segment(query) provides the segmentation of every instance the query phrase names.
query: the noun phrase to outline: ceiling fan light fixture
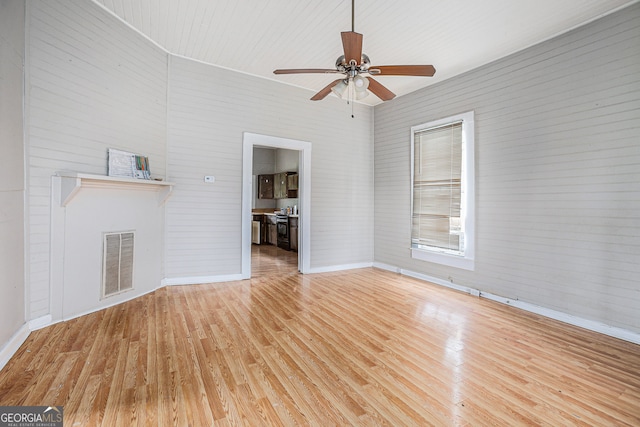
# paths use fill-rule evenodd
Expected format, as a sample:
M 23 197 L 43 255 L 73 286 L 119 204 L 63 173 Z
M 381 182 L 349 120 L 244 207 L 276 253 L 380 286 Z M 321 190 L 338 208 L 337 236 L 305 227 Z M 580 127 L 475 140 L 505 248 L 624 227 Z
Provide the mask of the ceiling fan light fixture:
M 345 92 L 348 87 L 348 85 L 344 80 L 342 81 L 341 81 L 335 85 L 333 87 L 331 90 L 336 96 L 342 99 Z
M 360 100 L 368 96 L 369 94 L 370 93 L 366 90 L 362 90 L 364 91 L 356 91 L 355 94 L 355 98 L 356 100 Z
M 356 75 L 353 79 L 354 87 L 356 92 L 365 92 L 366 94 L 366 91 L 369 85 L 369 79 L 365 78 L 360 75 Z

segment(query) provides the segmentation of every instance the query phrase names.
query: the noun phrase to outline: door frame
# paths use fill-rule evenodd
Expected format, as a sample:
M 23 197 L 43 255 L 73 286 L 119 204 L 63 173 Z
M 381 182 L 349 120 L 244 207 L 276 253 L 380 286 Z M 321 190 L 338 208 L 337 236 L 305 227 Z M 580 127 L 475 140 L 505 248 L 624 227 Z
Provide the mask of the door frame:
M 298 270 L 304 274 L 310 272 L 310 228 L 311 194 L 311 142 L 245 132 L 243 136 L 242 209 L 242 279 L 251 279 L 251 234 L 253 175 L 253 147 L 262 147 L 286 149 L 298 151 L 299 155 L 299 182 L 298 199 L 299 223 Z

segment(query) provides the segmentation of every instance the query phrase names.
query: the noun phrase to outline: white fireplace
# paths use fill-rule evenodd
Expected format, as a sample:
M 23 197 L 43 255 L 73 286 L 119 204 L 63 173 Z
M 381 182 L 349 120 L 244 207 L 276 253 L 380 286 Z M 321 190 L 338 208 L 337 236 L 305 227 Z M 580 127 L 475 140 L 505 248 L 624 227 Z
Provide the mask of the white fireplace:
M 52 178 L 51 249 L 51 310 L 53 321 L 69 319 L 129 300 L 154 290 L 161 286 L 164 250 L 164 202 L 171 192 L 171 183 L 75 173 L 59 173 Z M 105 293 L 105 280 L 110 290 Z

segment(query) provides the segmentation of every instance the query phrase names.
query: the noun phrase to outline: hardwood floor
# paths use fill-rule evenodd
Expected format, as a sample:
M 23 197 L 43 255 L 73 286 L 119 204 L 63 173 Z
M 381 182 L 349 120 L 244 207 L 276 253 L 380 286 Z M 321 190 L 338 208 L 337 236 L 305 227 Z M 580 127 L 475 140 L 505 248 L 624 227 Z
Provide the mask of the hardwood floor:
M 273 245 L 263 244 L 265 245 L 252 245 L 252 277 L 256 278 L 272 276 L 278 276 L 294 274 L 298 274 L 298 252 L 284 250 Z
M 283 258 L 260 264 L 260 250 L 254 256 L 254 273 L 261 270 L 260 278 L 237 282 L 167 287 L 124 304 L 34 332 L 0 373 L 0 405 L 64 405 L 65 426 L 93 426 L 328 425 L 450 426 L 521 425 L 640 426 L 640 346 L 556 322 L 505 306 L 374 268 L 302 276 Z

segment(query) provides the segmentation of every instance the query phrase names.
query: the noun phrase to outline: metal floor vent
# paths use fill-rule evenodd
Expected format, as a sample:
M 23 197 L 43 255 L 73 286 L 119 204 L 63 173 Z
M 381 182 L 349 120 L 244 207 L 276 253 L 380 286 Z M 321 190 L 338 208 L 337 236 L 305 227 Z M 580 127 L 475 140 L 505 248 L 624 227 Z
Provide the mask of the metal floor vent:
M 105 233 L 103 236 L 103 270 L 102 293 L 103 298 L 111 296 L 128 290 L 133 289 L 133 272 L 134 232 L 118 232 L 116 233 Z

